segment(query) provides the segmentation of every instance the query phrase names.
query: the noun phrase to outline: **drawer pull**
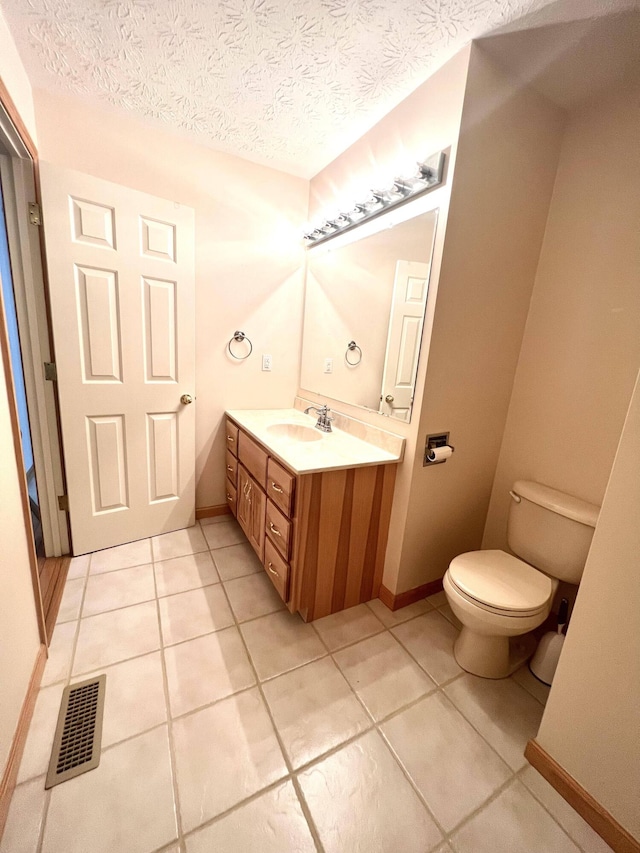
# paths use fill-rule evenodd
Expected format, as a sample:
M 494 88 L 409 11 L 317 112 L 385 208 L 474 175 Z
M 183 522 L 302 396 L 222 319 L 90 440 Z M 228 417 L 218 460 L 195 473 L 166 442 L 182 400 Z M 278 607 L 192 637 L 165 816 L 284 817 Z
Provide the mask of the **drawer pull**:
M 227 441 L 233 443 L 234 443 L 235 440 L 233 436 L 229 435 L 227 435 Z
M 277 485 L 274 481 L 271 481 L 271 486 L 274 491 L 278 493 L 283 494 L 283 489 Z
M 226 467 L 229 472 L 233 472 L 233 467 L 229 465 L 226 466 Z
M 228 501 L 232 501 L 233 500 L 231 495 L 227 492 L 226 496 Z
M 273 569 L 272 565 L 273 565 L 271 561 L 269 561 L 267 565 L 268 571 L 277 577 L 279 577 L 279 575 L 277 571 Z
M 282 538 L 282 535 L 278 528 L 270 521 L 269 522 L 269 528 L 273 534 L 277 536 Z

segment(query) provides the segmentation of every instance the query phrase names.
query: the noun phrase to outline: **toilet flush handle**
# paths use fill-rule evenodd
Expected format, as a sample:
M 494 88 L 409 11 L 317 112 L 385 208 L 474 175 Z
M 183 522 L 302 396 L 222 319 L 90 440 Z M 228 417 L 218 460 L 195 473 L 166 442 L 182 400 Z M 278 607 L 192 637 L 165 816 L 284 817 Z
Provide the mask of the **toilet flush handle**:
M 512 490 L 510 490 L 509 493 L 512 498 L 516 503 L 520 503 L 522 499 L 521 500 L 521 496 L 520 496 Z

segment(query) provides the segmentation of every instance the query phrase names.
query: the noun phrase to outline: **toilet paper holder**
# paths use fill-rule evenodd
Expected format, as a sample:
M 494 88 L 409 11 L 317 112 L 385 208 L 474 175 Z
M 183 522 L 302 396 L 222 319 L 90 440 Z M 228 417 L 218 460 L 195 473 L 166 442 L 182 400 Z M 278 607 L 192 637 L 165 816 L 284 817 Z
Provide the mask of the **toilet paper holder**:
M 450 432 L 431 434 L 426 436 L 423 463 L 423 467 L 433 465 L 442 464 L 448 460 L 445 458 L 439 459 L 433 458 L 429 458 L 437 449 L 444 448 L 449 448 L 451 452 L 449 456 L 453 453 L 455 449 L 449 442 L 449 438 Z

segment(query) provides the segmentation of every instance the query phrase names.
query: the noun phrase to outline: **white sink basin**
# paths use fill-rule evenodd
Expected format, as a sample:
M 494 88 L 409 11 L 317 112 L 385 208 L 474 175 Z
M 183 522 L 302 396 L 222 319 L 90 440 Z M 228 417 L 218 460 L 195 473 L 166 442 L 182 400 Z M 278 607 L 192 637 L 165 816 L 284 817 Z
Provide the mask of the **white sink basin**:
M 281 438 L 296 442 L 313 442 L 321 440 L 322 436 L 320 432 L 313 427 L 300 424 L 288 423 L 269 424 L 266 428 L 266 431 L 275 438 Z

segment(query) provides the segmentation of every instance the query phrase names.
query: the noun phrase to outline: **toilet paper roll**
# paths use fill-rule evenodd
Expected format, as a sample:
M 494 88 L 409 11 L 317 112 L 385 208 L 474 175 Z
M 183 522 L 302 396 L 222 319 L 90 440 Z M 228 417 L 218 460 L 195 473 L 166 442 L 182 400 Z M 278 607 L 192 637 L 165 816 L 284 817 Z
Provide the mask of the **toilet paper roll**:
M 454 450 L 448 445 L 444 445 L 444 446 L 433 448 L 429 451 L 427 457 L 429 462 L 443 462 L 450 458 Z

